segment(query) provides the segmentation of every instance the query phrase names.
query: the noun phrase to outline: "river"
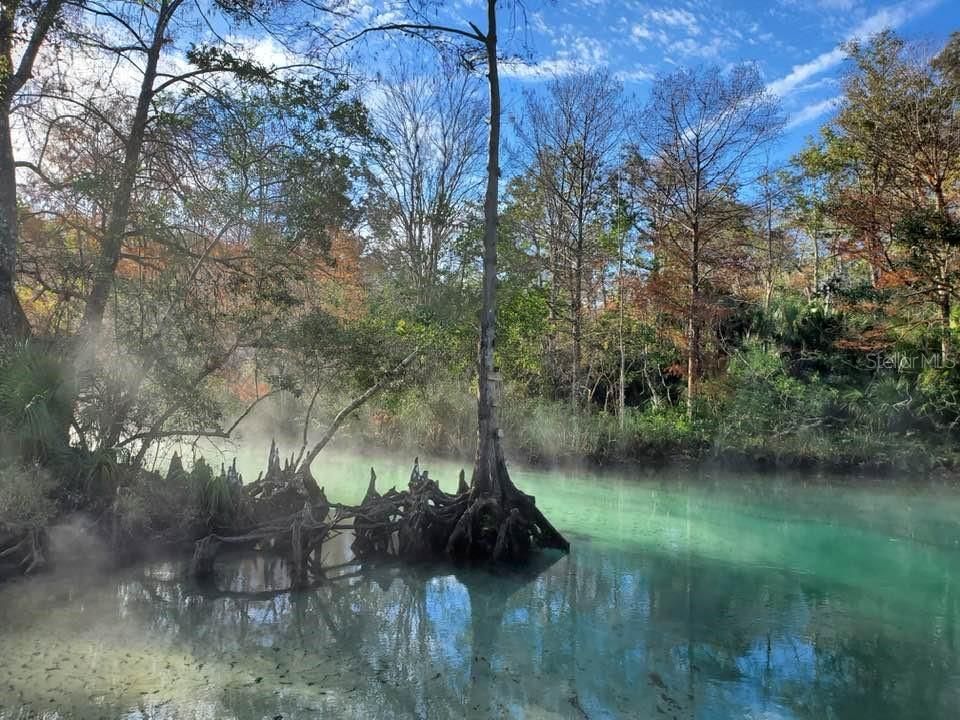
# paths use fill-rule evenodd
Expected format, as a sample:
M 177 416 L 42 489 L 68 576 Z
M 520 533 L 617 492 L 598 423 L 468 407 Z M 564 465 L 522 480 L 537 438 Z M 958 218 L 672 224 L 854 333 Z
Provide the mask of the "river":
M 494 573 L 443 566 L 381 567 L 302 592 L 270 592 L 287 582 L 280 561 L 234 557 L 221 563 L 216 588 L 195 586 L 180 563 L 156 562 L 113 572 L 79 567 L 0 587 L 0 719 L 43 718 L 592 718 L 927 720 L 956 718 L 960 709 L 960 493 L 947 488 L 888 480 L 847 485 L 782 476 L 666 471 L 625 475 L 514 470 L 514 477 L 573 544 L 569 555 L 548 555 L 530 571 Z M 369 459 L 322 455 L 314 470 L 332 500 L 358 501 L 365 490 Z M 378 457 L 380 488 L 405 483 L 408 464 Z M 456 467 L 446 462 L 427 465 L 447 490 L 456 487 Z

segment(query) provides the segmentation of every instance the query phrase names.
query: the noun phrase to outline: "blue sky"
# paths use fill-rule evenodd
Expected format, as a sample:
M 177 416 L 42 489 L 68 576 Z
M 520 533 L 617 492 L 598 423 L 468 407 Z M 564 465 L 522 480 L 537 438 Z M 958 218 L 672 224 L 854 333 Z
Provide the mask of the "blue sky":
M 504 67 L 507 113 L 517 100 L 519 87 L 538 84 L 553 75 L 606 66 L 623 80 L 628 93 L 643 102 L 653 77 L 677 67 L 716 64 L 723 66 L 743 61 L 756 62 L 771 90 L 781 96 L 788 121 L 786 134 L 779 151 L 785 156 L 797 151 L 829 116 L 840 90 L 839 79 L 845 65 L 839 43 L 854 37 L 864 37 L 890 26 L 906 37 L 940 46 L 952 30 L 960 29 L 960 3 L 955 0 L 909 0 L 905 2 L 878 2 L 871 0 L 685 0 L 674 2 L 627 0 L 574 0 L 550 2 L 527 0 L 525 28 L 509 35 L 510 14 L 501 14 L 501 33 L 507 49 L 527 55 L 529 61 Z M 483 26 L 481 0 L 460 0 L 445 5 L 438 13 L 444 20 L 461 25 L 466 17 Z
M 939 48 L 951 32 L 960 29 L 960 0 L 626 0 L 523 0 L 524 13 L 500 12 L 501 48 L 522 59 L 502 65 L 505 118 L 518 112 L 522 99 L 521 90 L 541 88 L 550 77 L 604 67 L 620 78 L 637 107 L 644 102 L 654 77 L 678 67 L 716 64 L 722 67 L 743 61 L 756 62 L 771 91 L 781 96 L 787 121 L 786 133 L 775 155 L 786 160 L 828 119 L 841 91 L 839 81 L 846 64 L 839 43 L 855 37 L 865 37 L 889 27 L 906 37 Z M 336 35 L 349 36 L 358 29 L 401 19 L 410 5 L 409 0 L 342 0 L 346 14 Z M 266 65 L 284 65 L 302 59 L 250 27 L 221 27 L 233 43 L 248 46 L 251 54 Z M 71 66 L 75 79 L 100 80 L 107 71 L 112 82 L 134 90 L 140 86 L 140 68 L 115 64 L 111 55 L 102 63 L 72 57 Z M 433 8 L 439 22 L 467 29 L 467 20 L 485 27 L 485 0 L 415 0 Z M 360 74 L 382 70 L 391 63 L 390 54 L 364 53 L 362 42 L 346 52 L 360 51 Z M 184 67 L 183 51 L 197 37 L 192 33 L 183 36 L 177 48 L 171 47 L 165 61 L 178 70 Z M 416 59 L 433 51 L 412 39 L 394 34 L 391 40 Z M 366 36 L 374 46 L 385 40 Z M 509 142 L 510 123 L 504 129 Z

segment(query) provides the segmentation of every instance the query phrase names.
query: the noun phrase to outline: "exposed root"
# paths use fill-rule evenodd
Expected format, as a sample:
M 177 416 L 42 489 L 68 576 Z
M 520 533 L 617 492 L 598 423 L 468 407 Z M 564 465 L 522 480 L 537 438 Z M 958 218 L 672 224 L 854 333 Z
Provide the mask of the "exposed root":
M 0 579 L 19 574 L 29 575 L 43 569 L 47 564 L 47 554 L 46 549 L 47 541 L 46 534 L 42 528 L 34 526 L 6 524 L 0 522 Z
M 282 465 L 275 445 L 271 444 L 267 472 L 243 490 L 248 507 L 245 516 L 254 518 L 253 526 L 211 533 L 197 542 L 193 562 L 194 575 L 210 577 L 218 550 L 229 545 L 281 553 L 290 560 L 294 586 L 304 587 L 321 572 L 319 560 L 323 543 L 345 530 L 353 533 L 352 551 L 359 560 L 393 556 L 413 561 L 444 556 L 452 560 L 479 563 L 526 563 L 533 551 L 550 548 L 567 551 L 570 545 L 537 508 L 533 498 L 514 487 L 501 456 L 488 464 L 479 463 L 469 486 L 461 470 L 456 494 L 445 493 L 415 459 L 407 489 L 399 491 L 394 487 L 382 494 L 376 488 L 376 474 L 372 468 L 367 491 L 358 507 L 329 502 L 320 486 L 292 458 Z M 484 477 L 485 467 L 494 470 Z

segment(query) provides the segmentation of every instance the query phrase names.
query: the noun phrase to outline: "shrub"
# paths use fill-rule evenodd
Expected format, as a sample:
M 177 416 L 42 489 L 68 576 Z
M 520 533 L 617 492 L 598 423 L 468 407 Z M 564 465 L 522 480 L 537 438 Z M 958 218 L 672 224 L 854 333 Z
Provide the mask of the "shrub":
M 197 459 L 186 478 L 186 483 L 189 489 L 190 501 L 184 508 L 186 514 L 193 519 L 212 526 L 231 526 L 242 511 L 242 496 L 238 486 L 233 485 L 225 473 L 216 475 L 202 457 Z M 169 478 L 172 473 L 167 473 Z
M 62 458 L 69 446 L 69 431 L 72 415 L 72 396 L 65 380 L 66 375 L 57 354 L 49 352 L 35 343 L 26 342 L 13 346 L 0 357 L 0 434 L 8 451 L 15 453 L 24 463 L 45 463 Z
M 26 468 L 11 465 L 0 470 L 0 522 L 25 525 L 43 526 L 56 515 L 56 505 L 51 497 L 55 484 L 44 469 L 36 465 Z
M 820 434 L 826 432 L 833 419 L 838 393 L 814 375 L 807 382 L 789 375 L 781 357 L 756 345 L 749 345 L 734 356 L 730 364 L 728 376 L 731 392 L 727 402 L 717 408 L 717 431 L 714 438 L 715 452 L 731 450 L 768 452 L 776 456 L 790 453 L 792 447 L 803 446 L 812 447 Z

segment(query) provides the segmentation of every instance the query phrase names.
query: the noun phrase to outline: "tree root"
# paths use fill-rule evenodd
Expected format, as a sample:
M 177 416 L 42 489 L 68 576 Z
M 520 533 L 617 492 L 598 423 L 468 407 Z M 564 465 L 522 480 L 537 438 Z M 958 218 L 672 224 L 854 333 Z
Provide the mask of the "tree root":
M 24 526 L 0 523 L 0 579 L 19 574 L 28 575 L 39 571 L 47 565 L 46 553 L 47 539 L 46 534 L 42 527 L 30 526 Z
M 323 490 L 292 458 L 282 466 L 275 446 L 271 445 L 267 472 L 243 490 L 248 507 L 243 516 L 256 518 L 254 526 L 217 531 L 196 542 L 192 570 L 197 577 L 211 577 L 218 550 L 230 545 L 281 553 L 289 559 L 293 586 L 304 587 L 320 574 L 320 557 L 323 543 L 342 532 L 351 531 L 354 538 L 351 548 L 357 560 L 393 557 L 414 561 L 442 557 L 461 562 L 518 564 L 526 562 L 533 551 L 551 548 L 567 552 L 570 546 L 536 506 L 535 499 L 515 487 L 500 456 L 487 466 L 495 471 L 484 479 L 480 474 L 485 467 L 480 462 L 469 486 L 461 470 L 456 494 L 445 493 L 415 459 L 407 489 L 399 491 L 394 487 L 382 494 L 376 488 L 376 474 L 372 468 L 366 494 L 358 507 L 328 502 Z

